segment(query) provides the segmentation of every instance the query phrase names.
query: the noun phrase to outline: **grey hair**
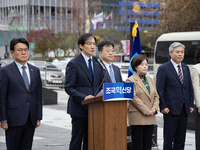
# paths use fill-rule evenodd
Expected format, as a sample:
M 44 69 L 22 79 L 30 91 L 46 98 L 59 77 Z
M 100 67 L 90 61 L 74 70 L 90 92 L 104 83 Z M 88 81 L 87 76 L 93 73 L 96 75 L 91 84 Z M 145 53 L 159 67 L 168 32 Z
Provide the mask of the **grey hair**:
M 93 34 L 92 36 L 91 36 L 87 38 L 86 38 L 85 42 L 89 42 L 90 40 L 94 38 Z M 95 40 L 95 42 L 96 42 L 96 41 Z
M 185 46 L 182 44 L 178 42 L 174 42 L 170 45 L 169 50 L 169 52 L 173 52 L 174 48 L 181 46 L 185 51 Z

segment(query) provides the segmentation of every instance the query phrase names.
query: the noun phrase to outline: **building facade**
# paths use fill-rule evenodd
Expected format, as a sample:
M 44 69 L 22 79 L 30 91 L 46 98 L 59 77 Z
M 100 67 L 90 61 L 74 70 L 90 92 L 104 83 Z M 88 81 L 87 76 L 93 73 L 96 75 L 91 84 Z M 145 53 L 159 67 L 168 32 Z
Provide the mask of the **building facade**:
M 36 28 L 46 28 L 51 29 L 55 34 L 56 32 L 69 30 L 67 31 L 76 31 L 72 28 L 79 27 L 80 27 L 80 23 L 79 22 L 87 16 L 88 10 L 88 5 L 87 0 L 33 0 L 0 0 L 0 24 L 7 25 L 15 25 L 21 26 L 30 30 Z M 77 16 L 79 19 L 75 19 Z
M 1 31 L 0 38 L 0 46 L 9 45 L 10 39 L 18 37 L 22 37 L 26 38 L 30 31 L 31 30 L 44 29 L 50 29 L 53 33 L 57 33 L 61 31 L 65 31 L 74 32 L 84 33 L 85 29 L 85 22 L 88 12 L 88 0 L 0 0 L 0 33 Z
M 98 29 L 107 28 L 114 28 L 125 33 L 130 31 L 129 23 L 136 21 L 139 23 L 140 30 L 146 30 L 154 27 L 160 24 L 160 20 L 158 18 L 160 9 L 162 9 L 160 4 L 154 2 L 154 0 L 149 0 L 149 2 L 144 3 L 137 0 L 132 1 L 110 0 L 0 0 L 0 32 L 2 32 L 0 35 L 1 40 L 0 45 L 6 45 L 11 38 L 18 37 L 27 37 L 30 30 L 44 29 L 51 29 L 53 33 L 64 31 L 84 33 L 86 26 L 85 20 L 86 22 L 88 15 L 95 13 L 99 13 L 103 11 L 104 15 L 104 18 L 110 14 L 112 14 L 110 18 L 103 22 L 98 24 Z M 139 10 L 135 10 L 134 7 L 139 8 Z
M 110 20 L 106 22 L 106 26 L 104 25 L 98 27 L 98 29 L 107 28 L 114 28 L 120 31 L 130 31 L 130 22 L 134 22 L 137 21 L 139 25 L 139 27 L 141 31 L 150 29 L 160 24 L 160 20 L 158 18 L 160 11 L 162 8 L 162 7 L 159 3 L 149 2 L 139 2 L 138 0 L 136 1 L 122 1 L 116 0 L 110 3 L 104 2 L 105 4 L 102 3 L 102 5 L 103 11 L 107 13 L 106 15 L 110 12 L 112 12 L 112 20 Z M 113 9 L 108 9 L 111 8 Z

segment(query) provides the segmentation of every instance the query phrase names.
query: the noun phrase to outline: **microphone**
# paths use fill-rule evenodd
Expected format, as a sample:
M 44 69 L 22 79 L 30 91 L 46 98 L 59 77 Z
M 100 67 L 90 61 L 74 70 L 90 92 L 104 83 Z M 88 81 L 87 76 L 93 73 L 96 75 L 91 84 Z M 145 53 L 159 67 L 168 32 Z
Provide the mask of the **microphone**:
M 110 77 L 110 76 L 106 68 L 105 67 L 105 66 L 102 61 L 102 60 L 96 57 L 94 57 L 95 59 L 95 61 L 96 59 L 102 69 L 106 72 L 106 75 L 109 83 L 112 83 Z
M 107 70 L 99 58 L 95 57 L 94 57 L 96 61 L 97 59 L 97 61 L 102 69 L 106 71 L 107 71 Z
M 97 90 L 95 91 L 94 95 L 95 97 L 98 91 L 99 91 L 100 87 L 102 87 L 102 83 L 103 84 L 106 77 L 107 75 L 107 79 L 109 80 L 109 83 L 112 83 L 109 75 L 107 70 L 104 65 L 99 58 L 95 57 L 94 58 L 98 63 L 100 66 L 106 73 L 106 76 L 104 76 L 104 77 Z

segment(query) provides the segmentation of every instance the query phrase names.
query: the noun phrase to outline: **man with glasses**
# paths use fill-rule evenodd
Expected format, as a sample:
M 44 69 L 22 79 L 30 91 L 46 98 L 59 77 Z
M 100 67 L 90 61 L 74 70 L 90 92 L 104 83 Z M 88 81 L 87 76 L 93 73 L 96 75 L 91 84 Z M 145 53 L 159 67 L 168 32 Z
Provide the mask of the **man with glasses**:
M 67 112 L 71 116 L 72 120 L 72 135 L 70 143 L 69 150 L 81 150 L 81 147 L 83 147 L 82 150 L 87 150 L 88 148 L 88 106 L 86 105 L 81 105 L 82 101 L 94 98 L 99 91 L 100 91 L 100 87 L 104 77 L 104 73 L 102 69 L 100 67 L 98 63 L 94 58 L 93 56 L 95 52 L 96 44 L 96 38 L 91 34 L 87 33 L 80 36 L 78 40 L 78 44 L 79 48 L 81 51 L 81 53 L 69 62 L 66 68 L 66 72 L 65 89 L 66 93 L 70 96 L 68 101 Z
M 42 85 L 41 80 L 40 73 L 39 69 L 27 63 L 27 61 L 29 58 L 29 43 L 23 38 L 14 38 L 10 43 L 10 51 L 15 60 L 14 62 L 0 69 L 0 116 L 1 128 L 5 130 L 7 150 L 31 150 L 32 146 L 33 138 L 36 127 L 40 126 L 40 121 L 42 118 Z
M 116 83 L 117 82 L 122 82 L 122 79 L 119 67 L 111 63 L 112 59 L 113 61 L 114 55 L 114 44 L 111 42 L 107 41 L 103 41 L 98 44 L 98 50 L 104 65 L 106 68 L 106 72 L 109 74 L 106 74 L 106 80 L 107 78 L 106 82 Z

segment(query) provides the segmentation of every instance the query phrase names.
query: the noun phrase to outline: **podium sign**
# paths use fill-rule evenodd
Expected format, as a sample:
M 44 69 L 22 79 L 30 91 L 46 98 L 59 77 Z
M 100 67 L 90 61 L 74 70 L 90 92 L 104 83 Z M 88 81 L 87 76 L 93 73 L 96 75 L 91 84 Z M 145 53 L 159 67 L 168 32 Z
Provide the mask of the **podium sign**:
M 88 150 L 127 150 L 127 100 L 133 99 L 133 83 L 104 83 L 104 90 L 99 94 L 100 96 L 80 102 L 84 105 L 88 105 Z M 104 94 L 102 93 L 105 92 Z M 104 101 L 103 99 L 104 96 Z
M 103 86 L 103 101 L 117 101 L 128 100 L 132 100 L 134 96 L 133 97 L 134 93 L 133 95 L 134 90 L 133 85 L 134 87 L 134 83 L 104 83 Z

